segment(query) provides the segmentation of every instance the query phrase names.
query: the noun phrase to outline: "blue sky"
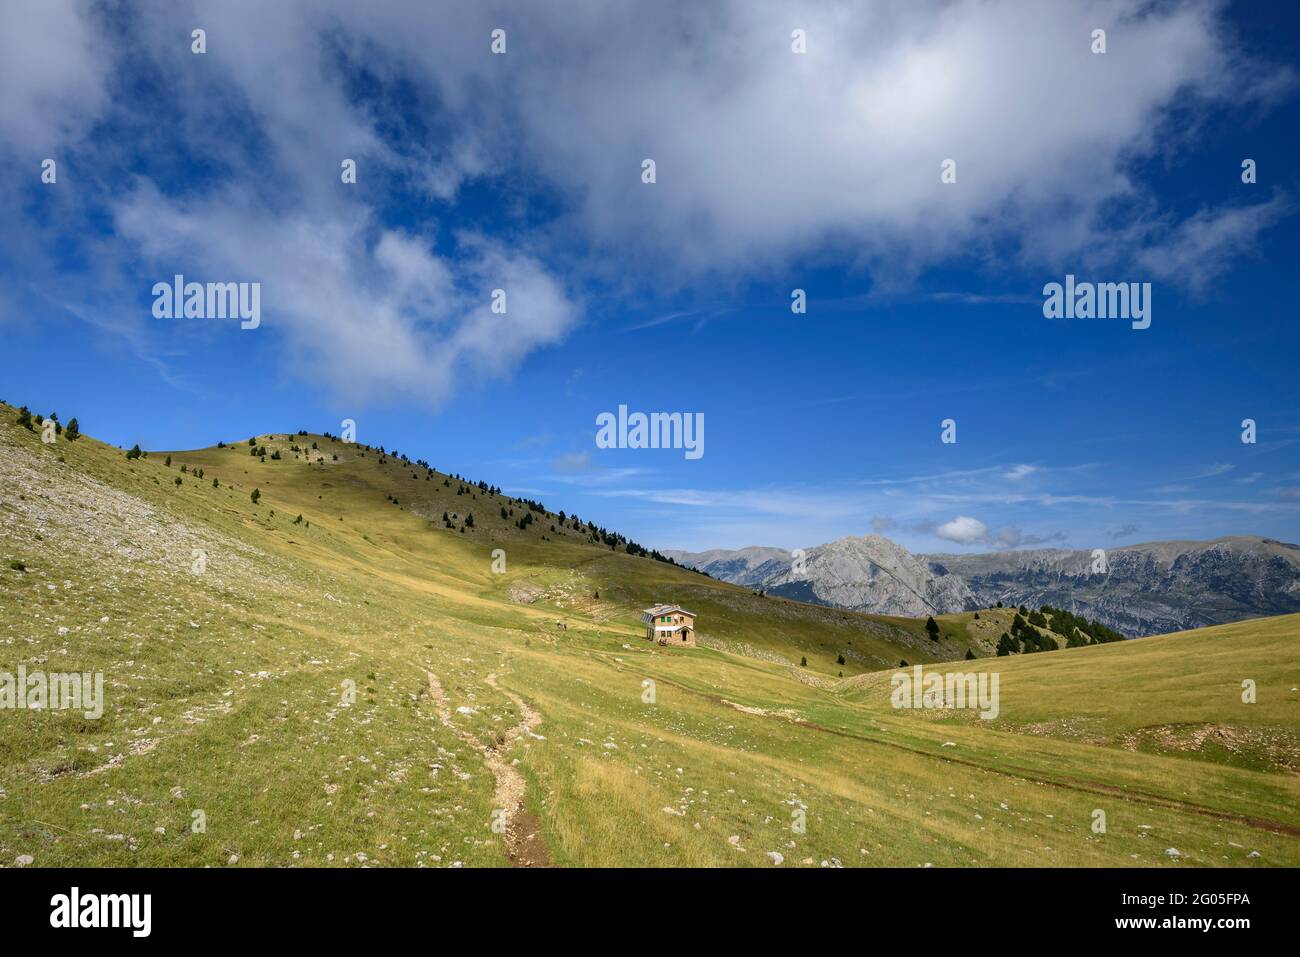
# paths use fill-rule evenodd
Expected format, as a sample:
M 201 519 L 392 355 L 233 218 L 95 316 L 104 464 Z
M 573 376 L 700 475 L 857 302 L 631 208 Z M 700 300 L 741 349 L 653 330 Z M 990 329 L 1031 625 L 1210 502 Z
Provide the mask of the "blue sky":
M 477 4 L 222 3 L 16 4 L 0 7 L 0 336 L 0 399 L 79 418 L 85 431 L 117 444 L 173 449 L 298 428 L 335 431 L 354 418 L 358 437 L 566 509 L 658 548 L 800 546 L 876 531 L 920 552 L 1051 545 L 1088 548 L 1246 533 L 1300 541 L 1300 408 L 1297 404 L 1299 29 L 1286 4 L 1086 2 L 701 4 Z M 153 318 L 151 287 L 178 272 L 192 280 L 261 282 L 262 323 Z M 1088 281 L 1152 283 L 1152 322 L 1044 319 L 1042 287 L 1070 273 Z M 618 409 L 704 414 L 706 451 L 596 448 L 596 415 Z M 492 289 L 508 291 L 507 315 L 490 311 Z M 340 182 L 341 159 L 357 160 L 357 183 Z M 40 182 L 42 159 L 57 159 L 57 183 Z M 791 314 L 793 288 L 807 290 L 807 314 Z M 941 420 L 957 421 L 957 443 L 940 443 Z M 1241 183 L 1242 159 L 1257 161 L 1258 182 Z M 1258 422 L 1258 442 L 1242 444 L 1242 419 Z M 206 30 L 207 53 L 192 53 L 191 29 Z M 957 182 L 939 181 L 945 158 L 957 160 Z M 494 28 L 506 29 L 506 53 L 489 50 Z M 644 158 L 656 159 L 656 183 L 640 181 Z M 807 53 L 791 51 L 793 29 L 806 30 Z M 1090 51 L 1095 28 L 1106 29 L 1107 52 Z

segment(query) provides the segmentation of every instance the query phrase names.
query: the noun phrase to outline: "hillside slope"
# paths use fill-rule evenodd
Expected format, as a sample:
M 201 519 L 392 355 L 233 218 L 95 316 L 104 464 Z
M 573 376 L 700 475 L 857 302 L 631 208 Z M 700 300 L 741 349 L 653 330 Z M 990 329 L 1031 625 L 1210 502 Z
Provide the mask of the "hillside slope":
M 89 438 L 44 445 L 0 406 L 0 671 L 101 672 L 107 701 L 100 719 L 68 711 L 5 710 L 0 747 L 0 861 L 31 858 L 37 866 L 302 865 L 801 865 L 1300 864 L 1300 787 L 1277 751 L 1296 730 L 1286 653 L 1300 629 L 1295 617 L 1237 627 L 1220 655 L 1189 654 L 1179 667 L 1200 668 L 1183 701 L 1177 674 L 1100 683 L 1085 703 L 1088 670 L 1114 645 L 961 664 L 1007 671 L 1007 698 L 995 723 L 953 713 L 892 711 L 870 690 L 900 659 L 928 663 L 984 645 L 1009 611 L 937 617 L 944 637 L 931 642 L 921 620 L 880 618 L 768 597 L 601 544 L 543 511 L 521 530 L 519 501 L 326 436 L 254 437 L 267 461 L 241 444 L 132 459 Z M 1184 714 L 1236 736 L 1236 749 L 1128 746 L 1142 694 L 1162 700 L 1151 719 L 1168 726 Z M 660 650 L 642 640 L 639 609 L 655 600 L 679 601 L 700 614 L 701 648 Z M 1257 679 L 1262 707 L 1245 718 L 1207 698 L 1239 687 L 1242 676 Z M 1119 722 L 1082 741 L 1057 731 L 1079 713 Z M 1069 694 L 1053 694 L 1059 669 L 1076 669 Z M 1110 833 L 1091 832 L 1092 812 L 1109 808 Z M 1159 639 L 1174 647 L 1210 633 Z M 505 551 L 505 571 L 493 572 L 495 549 Z

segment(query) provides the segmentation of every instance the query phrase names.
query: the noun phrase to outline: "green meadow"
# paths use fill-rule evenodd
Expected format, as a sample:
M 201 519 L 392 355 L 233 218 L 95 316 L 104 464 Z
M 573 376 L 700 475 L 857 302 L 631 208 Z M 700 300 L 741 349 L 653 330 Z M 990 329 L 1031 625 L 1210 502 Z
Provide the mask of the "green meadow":
M 228 437 L 225 446 L 128 456 L 87 436 L 45 444 L 0 404 L 0 672 L 103 673 L 103 717 L 66 710 L 0 709 L 0 864 L 43 866 L 1300 866 L 1300 616 L 1255 620 L 1167 636 L 1009 657 L 992 656 L 1012 608 L 940 617 L 937 642 L 919 621 L 873 616 L 764 596 L 597 540 L 549 501 L 545 512 L 447 472 L 313 433 Z M 903 661 L 933 671 L 998 675 L 998 717 L 986 721 L 973 709 L 892 707 L 891 679 Z M 644 640 L 640 609 L 675 601 L 698 613 L 699 648 L 660 648 Z

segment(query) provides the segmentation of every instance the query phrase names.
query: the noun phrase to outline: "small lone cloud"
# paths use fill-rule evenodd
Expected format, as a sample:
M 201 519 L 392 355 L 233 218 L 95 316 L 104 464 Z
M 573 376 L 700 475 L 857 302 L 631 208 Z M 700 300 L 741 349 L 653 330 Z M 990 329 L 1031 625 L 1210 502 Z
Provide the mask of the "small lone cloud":
M 1012 480 L 1018 480 L 1039 471 L 1037 466 L 1025 464 L 1017 464 L 1002 474 L 1004 478 Z
M 987 540 L 988 532 L 987 526 L 977 519 L 967 516 L 958 516 L 950 521 L 937 526 L 934 530 L 934 534 L 940 538 L 962 544 L 972 544 Z
M 566 453 L 553 460 L 552 466 L 556 472 L 571 473 L 589 472 L 594 468 L 590 452 L 584 451 L 573 453 Z

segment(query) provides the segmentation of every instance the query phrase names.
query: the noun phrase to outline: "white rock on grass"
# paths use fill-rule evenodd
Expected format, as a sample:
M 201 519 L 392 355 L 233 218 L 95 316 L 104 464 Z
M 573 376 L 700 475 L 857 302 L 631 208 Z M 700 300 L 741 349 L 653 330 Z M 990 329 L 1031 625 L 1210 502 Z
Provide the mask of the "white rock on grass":
M 766 856 L 771 859 L 774 865 L 778 866 L 782 864 L 784 860 L 784 856 L 780 852 L 774 851 L 769 851 Z

